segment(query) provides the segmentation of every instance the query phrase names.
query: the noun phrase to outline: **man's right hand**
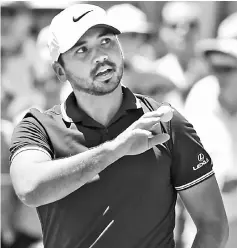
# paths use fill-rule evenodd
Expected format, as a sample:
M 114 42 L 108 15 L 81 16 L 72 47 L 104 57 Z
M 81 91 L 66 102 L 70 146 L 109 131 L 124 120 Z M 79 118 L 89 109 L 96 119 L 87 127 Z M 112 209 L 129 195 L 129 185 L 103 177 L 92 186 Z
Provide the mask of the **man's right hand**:
M 165 142 L 169 140 L 170 136 L 168 134 L 159 132 L 157 134 L 154 127 L 162 120 L 162 113 L 159 111 L 153 111 L 151 112 L 147 112 L 131 125 L 123 132 L 117 137 L 116 137 L 114 141 L 116 145 L 122 153 L 124 155 L 136 155 L 144 152 L 157 145 Z

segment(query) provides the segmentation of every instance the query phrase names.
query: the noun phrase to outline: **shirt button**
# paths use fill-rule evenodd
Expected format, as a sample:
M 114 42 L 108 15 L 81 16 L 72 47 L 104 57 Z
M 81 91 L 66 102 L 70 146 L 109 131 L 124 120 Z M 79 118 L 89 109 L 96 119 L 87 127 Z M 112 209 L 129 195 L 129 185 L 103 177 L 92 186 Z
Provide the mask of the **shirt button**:
M 103 139 L 104 141 L 108 141 L 109 139 L 109 132 L 107 128 L 106 127 L 103 131 Z

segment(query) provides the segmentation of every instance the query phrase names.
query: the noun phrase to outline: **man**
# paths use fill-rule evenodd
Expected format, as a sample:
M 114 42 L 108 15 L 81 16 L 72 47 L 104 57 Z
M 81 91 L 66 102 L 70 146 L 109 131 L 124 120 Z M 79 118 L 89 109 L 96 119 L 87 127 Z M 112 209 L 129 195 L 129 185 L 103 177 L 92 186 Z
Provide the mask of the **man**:
M 171 103 L 175 104 L 176 108 L 182 112 L 187 94 L 194 83 L 206 75 L 206 68 L 202 60 L 196 56 L 194 48 L 200 36 L 200 25 L 201 11 L 197 3 L 191 2 L 180 2 L 173 1 L 166 3 L 162 11 L 162 25 L 160 31 L 160 37 L 167 48 L 167 55 L 157 60 L 155 67 L 158 72 L 166 76 L 175 83 L 177 88 L 176 92 L 173 92 L 168 99 Z
M 237 158 L 236 154 L 237 148 L 237 134 L 236 130 L 237 122 L 237 33 L 237 13 L 234 13 L 225 19 L 220 25 L 218 29 L 218 34 L 217 38 L 200 41 L 198 45 L 198 49 L 209 65 L 211 75 L 199 81 L 191 91 L 187 99 L 186 106 L 186 116 L 195 126 L 201 138 L 203 143 L 213 159 L 214 163 L 216 176 L 220 187 L 222 191 L 222 195 L 228 218 L 230 229 L 230 233 L 229 240 L 226 247 L 231 248 L 236 246 L 237 241 L 236 237 L 237 229 Z M 215 141 L 217 133 L 219 142 Z M 187 231 L 190 233 L 190 224 Z
M 161 132 L 162 115 L 159 110 L 146 112 L 141 100 L 127 88 L 121 86 L 120 82 L 123 72 L 123 60 L 122 51 L 117 36 L 119 30 L 111 26 L 103 9 L 93 5 L 79 4 L 67 8 L 54 18 L 50 26 L 49 46 L 54 69 L 61 82 L 70 81 L 74 92 L 61 104 L 43 113 L 33 108 L 14 130 L 11 148 L 11 176 L 16 193 L 24 203 L 37 209 L 41 221 L 45 248 L 60 247 L 174 247 L 173 234 L 176 196 L 178 191 L 186 205 L 196 224 L 198 230 L 193 247 L 224 247 L 228 236 L 228 225 L 221 197 L 212 167 L 211 159 L 202 146 L 198 137 L 190 124 L 175 111 L 172 121 L 173 159 L 167 147 L 169 134 Z M 196 170 L 199 156 L 205 160 L 206 165 Z M 152 100 L 144 98 L 156 109 L 161 105 Z

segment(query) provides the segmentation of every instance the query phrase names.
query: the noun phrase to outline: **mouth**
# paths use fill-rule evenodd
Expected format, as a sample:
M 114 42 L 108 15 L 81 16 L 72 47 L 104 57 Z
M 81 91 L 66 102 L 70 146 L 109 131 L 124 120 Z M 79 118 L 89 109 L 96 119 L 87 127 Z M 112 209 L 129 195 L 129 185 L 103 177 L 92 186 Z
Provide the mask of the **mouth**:
M 99 70 L 95 75 L 96 80 L 103 81 L 105 81 L 111 78 L 112 78 L 114 71 L 112 68 L 106 68 Z

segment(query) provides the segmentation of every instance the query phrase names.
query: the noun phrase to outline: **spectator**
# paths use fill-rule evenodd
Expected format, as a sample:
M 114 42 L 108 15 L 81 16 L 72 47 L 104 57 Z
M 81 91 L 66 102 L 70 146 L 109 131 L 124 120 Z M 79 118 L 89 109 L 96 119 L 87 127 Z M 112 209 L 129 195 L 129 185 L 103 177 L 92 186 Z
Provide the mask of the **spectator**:
M 175 87 L 174 83 L 166 77 L 154 72 L 153 69 L 153 64 L 155 56 L 155 51 L 148 41 L 155 33 L 154 27 L 147 19 L 146 14 L 136 7 L 128 3 L 111 6 L 107 12 L 109 17 L 114 25 L 120 29 L 122 33 L 118 36 L 123 49 L 125 64 L 123 84 L 129 87 L 133 92 L 152 96 L 156 100 L 162 102 L 166 94 L 174 89 Z
M 206 68 L 204 63 L 195 55 L 195 45 L 199 38 L 201 12 L 196 2 L 179 2 L 173 1 L 166 3 L 162 11 L 162 26 L 160 32 L 160 36 L 167 48 L 168 54 L 157 60 L 155 67 L 157 71 L 171 79 L 175 84 L 177 90 L 170 95 L 168 99 L 178 109 L 182 111 L 187 93 L 196 81 L 204 76 Z
M 120 36 L 120 40 L 123 48 L 124 55 L 126 60 L 132 67 L 137 66 L 141 70 L 147 71 L 146 67 L 146 61 L 149 66 L 149 61 L 154 59 L 155 54 L 154 50 L 151 45 L 149 45 L 147 41 L 154 34 L 155 30 L 153 24 L 148 22 L 146 15 L 143 11 L 136 7 L 131 4 L 124 3 L 124 4 L 115 5 L 107 10 L 108 15 L 114 25 L 120 29 L 122 33 Z M 139 67 L 140 65 L 133 62 L 134 60 L 138 59 L 137 56 L 141 56 L 144 60 L 144 64 L 142 64 L 141 68 Z M 126 44 L 126 46 L 123 45 Z
M 1 236 L 1 245 L 3 248 L 7 247 L 18 248 L 27 248 L 36 241 L 41 240 L 42 234 L 36 211 L 22 204 L 16 196 L 11 183 L 9 172 L 9 152 L 10 140 L 14 126 L 14 122 L 18 115 L 24 110 L 34 105 L 40 108 L 44 105 L 44 97 L 35 89 L 34 80 L 34 66 L 36 66 L 38 58 L 36 52 L 34 39 L 31 34 L 32 25 L 33 23 L 31 11 L 24 3 L 16 3 L 4 9 L 2 22 L 3 26 L 1 43 L 2 69 L 1 105 L 2 109 L 1 114 L 1 200 L 1 219 L 2 223 Z
M 198 49 L 209 65 L 211 75 L 197 82 L 188 96 L 185 111 L 188 119 L 192 122 L 199 133 L 202 140 L 213 160 L 215 171 L 222 193 L 223 199 L 226 209 L 230 227 L 230 235 L 226 248 L 232 248 L 236 246 L 237 242 L 237 187 L 237 121 L 237 30 L 237 13 L 234 13 L 225 19 L 220 25 L 218 29 L 218 35 L 216 39 L 203 40 L 198 43 Z M 191 229 L 189 224 L 188 231 Z
M 45 98 L 35 87 L 35 73 L 38 63 L 37 64 L 38 57 L 36 51 L 34 39 L 31 34 L 31 31 L 33 23 L 31 10 L 23 3 L 16 3 L 8 7 L 12 11 L 10 15 L 11 17 L 11 22 L 6 22 L 9 24 L 5 26 L 2 36 L 1 49 L 4 62 L 2 73 L 2 85 L 7 93 L 13 97 L 8 107 L 8 116 L 12 118 L 24 109 L 31 107 L 31 105 L 36 105 L 39 107 L 44 108 L 45 102 Z M 9 14 L 5 14 L 5 18 L 9 21 Z

